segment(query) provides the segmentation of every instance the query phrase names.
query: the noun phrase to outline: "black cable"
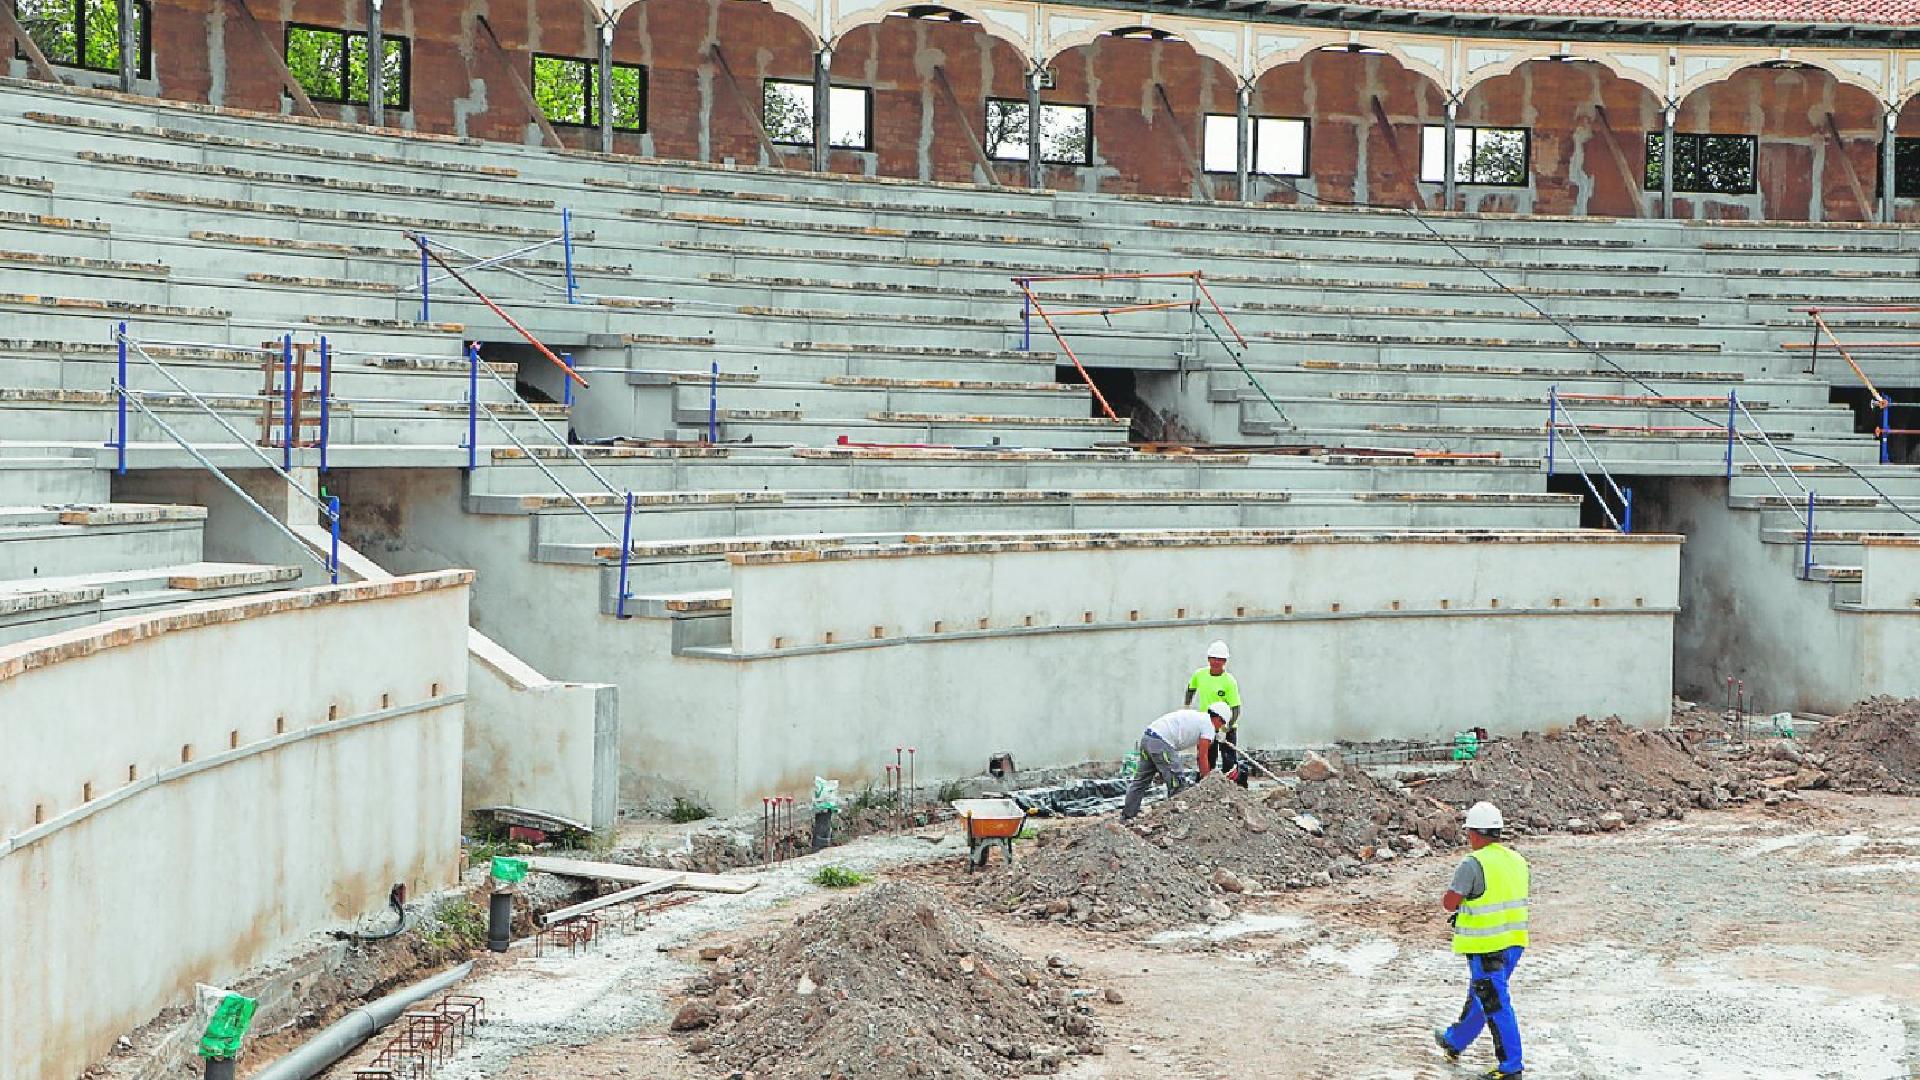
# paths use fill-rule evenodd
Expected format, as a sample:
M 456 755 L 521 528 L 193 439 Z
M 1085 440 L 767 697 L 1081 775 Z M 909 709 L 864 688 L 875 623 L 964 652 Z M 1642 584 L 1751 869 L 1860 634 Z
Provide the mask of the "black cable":
M 1464 264 L 1483 276 L 1498 290 L 1521 303 L 1545 321 L 1553 325 L 1582 349 L 1655 397 L 1663 397 L 1658 388 L 1587 340 L 1569 325 L 1502 281 L 1483 264 L 1471 257 L 1414 208 L 1351 200 L 1344 201 L 1323 197 L 1304 189 L 1287 178 L 1252 169 L 1249 174 L 1280 183 L 1297 195 L 1322 205 L 1396 212 L 1409 217 L 1450 250 Z M 1890 508 L 1919 527 L 1920 517 L 1907 510 L 1852 464 L 1827 455 L 1794 447 L 1783 447 L 1765 439 L 1777 453 L 1791 454 L 1840 467 L 1862 483 Z M 1713 427 L 1721 426 L 1718 421 L 1683 404 L 1674 404 L 1678 410 Z M 1767 434 L 1755 423 L 1763 439 Z

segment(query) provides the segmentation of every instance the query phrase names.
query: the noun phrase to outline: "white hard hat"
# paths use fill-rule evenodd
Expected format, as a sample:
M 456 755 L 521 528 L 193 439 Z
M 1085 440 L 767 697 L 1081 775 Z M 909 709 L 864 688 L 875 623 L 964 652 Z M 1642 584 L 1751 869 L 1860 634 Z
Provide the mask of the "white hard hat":
M 1493 830 L 1500 830 L 1504 828 L 1504 821 L 1501 811 L 1490 802 L 1482 801 L 1474 804 L 1467 812 L 1465 818 L 1465 826 L 1471 830 L 1483 832 Z
M 1230 654 L 1227 644 L 1223 641 L 1215 640 L 1208 648 L 1206 655 L 1208 659 L 1217 659 L 1226 660 L 1230 658 Z
M 1222 723 L 1231 723 L 1232 717 L 1232 707 L 1224 702 L 1215 702 L 1208 706 L 1208 712 Z

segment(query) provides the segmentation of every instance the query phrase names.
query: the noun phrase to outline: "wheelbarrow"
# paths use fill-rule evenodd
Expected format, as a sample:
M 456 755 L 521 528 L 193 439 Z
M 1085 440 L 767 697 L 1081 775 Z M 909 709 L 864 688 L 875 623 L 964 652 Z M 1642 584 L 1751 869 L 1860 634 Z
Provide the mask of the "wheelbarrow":
M 1011 799 L 955 799 L 951 804 L 963 826 L 968 844 L 968 872 L 972 873 L 984 867 L 992 850 L 997 847 L 1001 851 L 1005 864 L 1013 862 L 1013 840 L 1025 823 L 1027 813 Z

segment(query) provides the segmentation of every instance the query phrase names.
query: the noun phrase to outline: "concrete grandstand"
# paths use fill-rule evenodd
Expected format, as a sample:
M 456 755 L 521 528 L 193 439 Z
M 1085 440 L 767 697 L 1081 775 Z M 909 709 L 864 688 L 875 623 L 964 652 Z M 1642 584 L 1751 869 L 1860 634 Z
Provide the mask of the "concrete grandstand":
M 1142 11 L 1069 3 L 805 6 L 744 0 L 346 6 L 18 0 L 0 10 L 0 434 L 0 724 L 14 741 L 0 788 L 0 956 L 0 1030 L 0 1076 L 77 1075 L 135 1026 L 307 932 L 457 877 L 462 811 L 510 804 L 600 829 L 678 795 L 731 810 L 827 776 L 874 781 L 888 746 L 912 744 L 928 777 L 970 776 L 1001 751 L 1032 767 L 1116 757 L 1163 704 L 1170 658 L 1231 635 L 1265 704 L 1260 741 L 1287 746 L 1610 716 L 1660 726 L 1676 691 L 1702 698 L 1737 678 L 1767 711 L 1835 712 L 1868 693 L 1920 694 L 1920 525 L 1913 218 L 1920 215 L 1920 10 L 1844 24 L 1764 23 L 1732 0 L 1677 18 L 1599 5 L 1557 14 L 1185 3 Z M 209 878 L 167 900 L 170 912 L 220 911 L 176 935 L 133 915 L 137 882 L 235 843 L 273 853 L 283 872 L 238 894 Z M 75 1002 L 138 951 L 141 976 Z

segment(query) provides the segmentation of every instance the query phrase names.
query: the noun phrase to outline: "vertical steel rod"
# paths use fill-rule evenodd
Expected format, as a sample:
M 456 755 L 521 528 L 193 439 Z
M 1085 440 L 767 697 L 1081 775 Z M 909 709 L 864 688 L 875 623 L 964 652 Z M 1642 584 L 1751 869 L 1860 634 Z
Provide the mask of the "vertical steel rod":
M 568 304 L 576 304 L 576 285 L 574 267 L 574 252 L 571 228 L 571 210 L 563 207 L 563 243 L 567 300 Z
M 618 595 L 616 603 L 616 617 L 623 620 L 627 617 L 625 611 L 625 605 L 628 594 L 628 581 L 631 539 L 631 528 L 633 508 L 633 493 L 629 490 L 625 495 L 625 506 L 622 531 L 620 565 L 618 580 Z
M 1623 488 L 1622 495 L 1623 506 L 1622 527 L 1622 534 L 1631 534 L 1633 530 L 1633 491 L 1631 487 Z
M 480 358 L 478 350 L 478 343 L 470 343 L 468 348 L 469 368 L 469 399 L 467 444 L 468 456 L 467 469 L 471 471 L 477 468 L 477 458 L 478 381 Z
M 1028 289 L 1028 282 L 1020 279 L 1018 283 L 1022 289 L 1022 336 L 1021 351 L 1031 351 L 1031 295 Z
M 1548 476 L 1553 476 L 1555 471 L 1555 445 L 1557 433 L 1557 385 L 1550 387 L 1549 400 L 1549 414 L 1548 429 L 1549 439 L 1546 458 L 1546 470 Z
M 1736 430 L 1737 392 L 1730 390 L 1728 396 L 1728 412 L 1725 454 L 1725 477 L 1730 483 L 1733 476 L 1733 467 Z
M 718 444 L 717 423 L 717 391 L 719 370 L 717 361 L 713 361 L 710 370 L 710 388 L 707 437 L 709 444 Z
M 426 323 L 431 321 L 430 310 L 430 264 L 427 246 L 428 241 L 425 234 L 419 234 L 420 258 L 420 291 L 421 295 L 420 322 Z
M 1803 553 L 1803 580 L 1810 580 L 1811 570 L 1813 564 L 1811 551 L 1814 533 L 1814 518 L 1816 506 L 1815 495 L 1810 491 L 1807 497 L 1807 509 L 1805 535 Z
M 1889 448 L 1890 410 L 1890 404 L 1883 400 L 1881 408 L 1879 440 L 1879 463 L 1888 464 L 1890 460 Z
M 297 425 L 294 414 L 294 377 L 291 333 L 283 335 L 283 353 L 282 357 L 283 375 L 282 403 L 283 407 L 283 469 L 290 471 L 293 466 L 293 449 Z
M 327 501 L 327 511 L 330 521 L 330 547 L 328 567 L 332 584 L 339 585 L 339 555 L 341 522 L 340 517 L 340 502 L 337 496 L 329 495 Z
M 117 329 L 118 353 L 116 383 L 117 416 L 115 444 L 117 452 L 117 475 L 125 476 L 127 469 L 128 432 L 127 392 L 128 364 L 127 323 L 120 322 Z
M 319 454 L 319 468 L 322 473 L 328 472 L 329 466 L 331 371 L 331 355 L 329 339 L 323 335 L 320 342 L 321 364 Z
M 574 390 L 573 381 L 566 378 L 563 382 L 563 404 L 569 407 L 573 405 Z M 571 353 L 561 353 L 562 357 L 567 363 L 569 367 L 573 367 L 574 361 Z

